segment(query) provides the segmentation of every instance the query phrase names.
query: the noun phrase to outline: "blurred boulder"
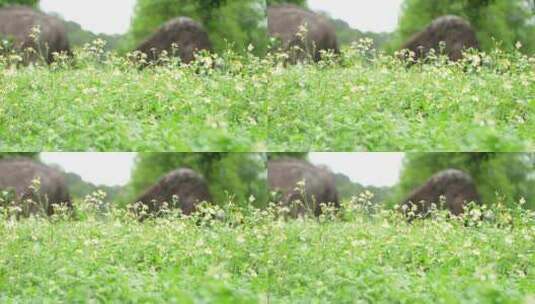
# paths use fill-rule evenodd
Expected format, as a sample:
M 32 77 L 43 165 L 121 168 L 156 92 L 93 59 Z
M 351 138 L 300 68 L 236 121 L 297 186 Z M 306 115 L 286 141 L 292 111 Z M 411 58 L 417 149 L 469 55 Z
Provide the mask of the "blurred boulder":
M 165 203 L 168 209 L 180 208 L 183 214 L 188 215 L 196 211 L 197 205 L 204 201 L 211 202 L 212 200 L 207 183 L 203 177 L 191 169 L 182 168 L 172 171 L 158 181 L 155 185 L 150 188 L 136 200 L 136 203 L 141 203 L 148 208 L 148 213 L 153 214 L 157 213 L 162 210 Z
M 434 175 L 423 185 L 416 189 L 402 202 L 401 206 L 405 213 L 409 212 L 412 208 L 416 208 L 415 215 L 427 215 L 431 209 L 431 205 L 434 204 L 439 208 L 448 209 L 453 215 L 458 215 L 462 214 L 466 205 L 471 202 L 479 202 L 480 198 L 473 180 L 470 175 L 462 171 L 454 169 L 450 169 L 439 172 Z M 443 200 L 441 205 L 441 195 Z
M 462 59 L 464 51 L 471 48 L 479 50 L 480 44 L 477 38 L 475 31 L 469 23 L 460 17 L 451 15 L 447 15 L 438 18 L 431 23 L 427 28 L 411 37 L 401 48 L 403 50 L 408 50 L 414 53 L 415 59 L 425 59 L 433 48 L 438 55 L 441 51 L 441 43 L 444 42 L 444 54 L 448 56 L 450 60 L 455 61 Z
M 330 50 L 337 54 L 341 53 L 340 52 L 335 29 L 328 19 L 320 15 L 308 10 L 295 5 L 283 4 L 268 7 L 268 32 L 271 37 L 279 39 L 282 44 L 283 50 L 289 53 L 291 62 L 301 61 L 308 57 L 312 58 L 316 62 L 321 60 L 321 50 L 327 51 Z M 301 51 L 296 51 L 294 47 L 298 47 Z
M 269 189 L 280 194 L 279 200 L 282 205 L 290 207 L 290 214 L 295 217 L 310 213 L 318 216 L 322 213 L 321 204 L 325 204 L 339 208 L 340 206 L 334 175 L 327 168 L 315 166 L 304 160 L 289 158 L 273 160 L 268 161 L 268 179 Z
M 179 17 L 169 21 L 161 27 L 150 37 L 136 49 L 148 55 L 149 60 L 153 61 L 158 59 L 163 51 L 167 52 L 169 57 L 173 55 L 180 57 L 181 61 L 186 64 L 192 62 L 195 57 L 195 53 L 203 50 L 212 51 L 212 44 L 207 33 L 201 24 L 187 17 Z M 173 50 L 173 44 L 176 44 L 177 49 Z
M 34 49 L 36 53 L 32 53 L 28 58 L 23 58 L 26 63 L 36 61 L 41 55 L 49 64 L 54 60 L 53 53 L 70 53 L 70 47 L 66 29 L 62 20 L 45 14 L 32 8 L 23 6 L 9 6 L 4 8 L 0 8 L 0 39 L 8 41 L 15 50 L 23 51 L 29 48 Z M 38 32 L 34 31 L 38 28 Z
M 25 216 L 39 214 L 45 214 L 50 215 L 54 214 L 54 205 L 63 205 L 72 210 L 72 204 L 69 192 L 62 172 L 33 160 L 24 158 L 0 159 L 0 190 L 5 195 L 7 192 L 7 197 L 2 198 L 9 200 L 2 203 L 10 205 L 14 204 L 22 209 L 21 214 Z

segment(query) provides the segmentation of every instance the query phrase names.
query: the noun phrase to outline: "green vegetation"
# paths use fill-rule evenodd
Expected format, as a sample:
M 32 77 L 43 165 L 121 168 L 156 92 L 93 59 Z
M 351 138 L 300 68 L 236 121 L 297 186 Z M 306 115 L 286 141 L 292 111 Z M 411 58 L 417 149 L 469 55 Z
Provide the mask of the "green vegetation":
M 267 5 L 285 4 L 286 3 L 293 4 L 301 6 L 306 6 L 306 4 L 307 0 L 266 0 Z
M 8 153 L 4 152 L 0 152 L 0 159 L 4 159 L 16 157 L 22 157 L 33 158 L 37 158 L 39 154 L 40 153 L 32 152 L 10 152 Z
M 351 181 L 349 177 L 341 173 L 335 173 L 335 178 L 336 186 L 340 200 L 349 200 L 355 197 L 360 193 L 364 193 L 368 192 L 374 195 L 369 199 L 372 204 L 377 205 L 392 201 L 392 195 L 393 187 L 389 187 L 365 186 L 359 183 Z M 388 206 L 394 205 L 394 203 L 389 203 Z
M 383 48 L 386 43 L 392 38 L 392 34 L 384 32 L 380 33 L 370 32 L 363 32 L 357 29 L 352 28 L 346 21 L 340 19 L 336 19 L 330 18 L 332 23 L 335 28 L 338 41 L 341 46 L 349 46 L 353 43 L 357 43 L 362 40 L 367 38 L 373 40 L 373 47 L 379 49 Z
M 86 198 L 86 196 L 94 194 L 96 192 L 101 191 L 107 195 L 103 199 L 107 202 L 115 202 L 124 197 L 124 186 L 116 186 L 96 185 L 92 183 L 84 181 L 80 176 L 74 173 L 68 172 L 64 172 L 65 180 L 68 189 L 72 198 L 76 200 L 82 200 Z M 61 171 L 64 171 L 60 168 L 57 168 Z
M 63 61 L 56 63 L 51 67 L 37 67 L 13 69 L 8 61 L 18 56 L 0 57 L 0 150 L 5 151 L 171 151 L 255 151 L 265 149 L 266 135 L 266 98 L 267 66 L 258 58 L 250 55 L 238 57 L 229 52 L 223 57 L 206 57 L 192 65 L 179 68 L 176 60 L 164 59 L 169 62 L 157 67 L 141 69 L 144 61 L 134 56 L 120 57 L 102 51 L 102 45 L 98 44 L 76 52 L 71 64 Z M 218 65 L 217 69 L 210 68 L 214 62 Z
M 258 46 L 244 53 L 228 51 L 220 44 L 219 55 L 204 55 L 192 65 L 179 67 L 175 60 L 163 58 L 160 65 L 144 68 L 145 60 L 132 53 L 121 56 L 103 51 L 108 47 L 101 40 L 75 52 L 74 59 L 62 58 L 51 67 L 38 66 L 14 68 L 20 58 L 15 54 L 0 57 L 0 151 L 181 151 L 404 151 L 525 151 L 534 149 L 535 111 L 535 59 L 521 54 L 525 47 L 506 52 L 496 50 L 476 56 L 472 53 L 466 61 L 453 64 L 437 58 L 427 65 L 415 65 L 409 68 L 395 57 L 371 51 L 371 40 L 366 39 L 345 49 L 339 60 L 327 60 L 318 64 L 285 66 L 283 54 L 257 57 Z M 250 0 L 244 1 L 191 1 L 192 5 L 171 6 L 178 11 L 169 10 L 170 2 L 139 1 L 133 28 L 150 29 L 172 15 L 183 14 L 206 18 L 207 14 L 231 14 L 256 8 Z M 245 47 L 254 40 L 245 37 L 260 37 L 252 32 L 227 39 Z M 91 35 L 70 23 L 70 35 L 83 42 Z M 350 42 L 359 33 L 348 31 L 347 25 L 335 23 L 343 38 Z M 245 26 L 245 19 L 224 18 L 238 23 L 236 28 L 254 31 L 266 27 Z M 418 1 L 412 0 L 406 3 L 405 16 L 413 14 L 409 7 Z M 491 1 L 482 10 L 504 4 L 500 1 Z M 119 42 L 112 37 L 103 37 L 115 45 Z M 384 39 L 377 35 L 375 42 L 380 44 Z M 210 10 L 201 9 L 210 5 Z
M 265 3 L 261 0 L 204 1 L 192 0 L 182 0 L 178 5 L 176 0 L 163 0 L 159 1 L 147 0 L 138 0 L 136 6 L 129 36 L 129 44 L 131 49 L 135 48 L 142 41 L 152 34 L 155 30 L 174 17 L 187 16 L 203 24 L 207 30 L 216 52 L 222 52 L 230 48 L 240 53 L 245 53 L 250 44 L 254 45 L 256 54 L 265 53 L 268 41 L 266 31 L 267 23 L 265 13 Z
M 36 6 L 39 2 L 39 0 L 0 0 L 0 7 L 12 5 L 19 5 Z
M 465 61 L 457 63 L 449 63 L 441 56 L 424 65 L 416 64 L 409 68 L 397 58 L 370 51 L 368 41 L 345 50 L 339 63 L 328 61 L 318 64 L 290 66 L 285 68 L 278 66 L 272 69 L 268 88 L 269 112 L 269 125 L 268 148 L 272 151 L 505 151 L 529 151 L 535 148 L 535 93 L 534 72 L 535 60 L 517 52 L 507 53 L 496 51 L 490 54 L 469 55 Z
M 535 7 L 535 2 L 528 0 L 456 0 L 452 1 L 432 0 L 404 0 L 402 11 L 396 36 L 392 44 L 396 48 L 400 46 L 413 34 L 423 29 L 434 19 L 443 15 L 452 14 L 460 16 L 470 21 L 476 32 L 484 50 L 489 51 L 493 49 L 496 41 L 500 42 L 504 49 L 513 50 L 517 42 L 521 41 L 525 46 L 524 50 L 528 53 L 535 53 L 535 25 L 532 21 Z
M 268 160 L 284 158 L 290 158 L 303 159 L 307 159 L 308 157 L 309 152 L 279 152 L 275 153 L 267 153 L 267 158 Z
M 535 295 L 535 214 L 521 209 L 472 209 L 466 217 L 458 219 L 448 218 L 444 213 L 434 213 L 435 218 L 408 223 L 396 213 L 381 210 L 369 215 L 358 201 L 347 201 L 338 215 L 329 214 L 319 219 L 291 220 L 278 219 L 276 207 L 267 210 L 206 208 L 202 211 L 221 215 L 221 220 L 211 220 L 201 215 L 179 219 L 176 214 L 140 223 L 122 210 L 97 208 L 98 198 L 79 203 L 77 220 L 58 215 L 50 219 L 7 220 L 5 209 L 0 214 L 0 302 L 106 302 L 253 303 L 352 303 L 356 302 L 393 303 L 528 303 Z
M 84 30 L 78 23 L 71 21 L 63 20 L 67 30 L 68 37 L 71 47 L 83 47 L 87 44 L 92 44 L 95 40 L 100 39 L 106 42 L 105 46 L 105 50 L 111 51 L 116 49 L 120 47 L 122 41 L 123 35 L 119 35 L 96 34 L 90 31 Z M 58 15 L 57 17 L 61 19 Z
M 201 174 L 205 179 L 215 201 L 226 201 L 230 198 L 236 202 L 256 203 L 256 207 L 265 206 L 268 199 L 268 193 L 266 182 L 267 175 L 264 155 L 259 153 L 140 153 L 137 157 L 136 164 L 129 187 L 130 196 L 128 201 L 132 202 L 147 189 L 153 185 L 166 174 L 178 168 L 189 168 Z M 248 202 L 251 196 L 255 197 L 255 201 Z
M 459 169 L 471 175 L 483 200 L 487 202 L 496 200 L 496 197 L 505 197 L 517 200 L 523 198 L 535 198 L 535 154 L 521 153 L 517 154 L 513 153 L 409 153 L 405 155 L 404 164 L 396 194 L 392 201 L 399 202 L 414 189 L 424 183 L 435 173 L 450 168 Z M 535 210 L 535 201 L 526 207 Z M 500 185 L 498 189 L 495 185 Z
M 282 56 L 256 57 L 250 53 L 244 56 L 228 52 L 222 55 L 205 56 L 190 66 L 179 66 L 174 60 L 163 58 L 161 65 L 142 69 L 143 60 L 131 54 L 121 57 L 102 51 L 102 45 L 93 45 L 78 51 L 73 60 L 66 59 L 50 67 L 10 68 L 14 56 L 0 57 L 0 149 L 7 151 L 93 150 L 102 151 L 278 151 L 471 151 L 518 152 L 534 150 L 535 110 L 535 59 L 517 52 L 509 53 L 498 51 L 478 57 L 471 55 L 464 62 L 448 63 L 441 57 L 426 65 L 415 65 L 409 68 L 396 58 L 369 50 L 368 40 L 347 49 L 338 61 L 328 59 L 320 64 L 308 64 L 284 67 Z

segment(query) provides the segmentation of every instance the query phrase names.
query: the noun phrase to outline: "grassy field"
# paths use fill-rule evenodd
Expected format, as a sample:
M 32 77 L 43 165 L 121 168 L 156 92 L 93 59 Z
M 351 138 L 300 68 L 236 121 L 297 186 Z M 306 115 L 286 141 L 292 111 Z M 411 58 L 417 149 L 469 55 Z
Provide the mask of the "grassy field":
M 215 58 L 205 57 L 193 66 L 186 67 L 167 62 L 156 68 L 139 69 L 139 60 L 101 53 L 92 47 L 77 53 L 73 64 L 57 64 L 51 67 L 12 69 L 5 57 L 0 61 L 0 150 L 5 151 L 89 151 L 332 151 L 526 151 L 535 149 L 535 58 L 529 58 L 518 53 L 506 54 L 497 52 L 483 57 L 478 65 L 468 62 L 449 64 L 437 60 L 429 64 L 407 67 L 393 57 L 373 54 L 362 45 L 347 49 L 340 60 L 285 67 L 276 55 L 258 59 L 252 55 L 244 57 L 228 54 Z
M 532 303 L 535 297 L 535 214 L 520 209 L 508 211 L 497 208 L 490 210 L 473 209 L 464 219 L 449 219 L 442 213 L 436 213 L 434 219 L 419 220 L 409 224 L 396 213 L 381 211 L 370 215 L 358 201 L 347 202 L 340 213 L 316 219 L 287 220 L 277 219 L 278 209 L 256 210 L 204 210 L 217 214 L 218 221 L 201 216 L 179 219 L 172 215 L 139 223 L 123 211 L 113 210 L 105 214 L 93 212 L 89 201 L 82 204 L 76 220 L 66 218 L 11 220 L 0 218 L 0 302 L 14 303 L 23 302 L 47 303 L 60 302 L 78 302 L 179 303 Z
M 428 65 L 416 65 L 408 68 L 392 57 L 373 54 L 365 58 L 366 49 L 356 48 L 347 50 L 343 59 L 345 65 L 334 64 L 295 66 L 278 70 L 272 80 L 269 91 L 270 108 L 269 117 L 269 148 L 273 151 L 503 151 L 526 151 L 535 149 L 535 59 L 516 54 L 497 53 L 484 56 L 480 66 L 467 61 L 456 64 L 447 64 L 438 59 Z
M 219 69 L 205 68 L 212 64 L 208 58 L 194 66 L 178 68 L 173 62 L 156 68 L 139 69 L 140 61 L 113 56 L 93 55 L 85 51 L 77 55 L 75 66 L 64 66 L 12 69 L 0 68 L 0 150 L 5 151 L 93 151 L 251 151 L 264 150 L 267 135 L 266 124 L 265 85 L 259 65 L 254 57 L 244 66 L 223 67 Z M 249 59 L 240 57 L 241 62 Z M 227 62 L 232 62 L 233 58 L 229 57 Z

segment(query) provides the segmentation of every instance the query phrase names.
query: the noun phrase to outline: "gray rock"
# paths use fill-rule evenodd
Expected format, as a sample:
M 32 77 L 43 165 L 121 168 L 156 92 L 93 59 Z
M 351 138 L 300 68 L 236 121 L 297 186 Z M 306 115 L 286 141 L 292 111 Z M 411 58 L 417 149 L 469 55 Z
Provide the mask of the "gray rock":
M 401 204 L 401 206 L 417 206 L 416 214 L 422 215 L 426 215 L 429 211 L 433 202 L 439 208 L 445 208 L 455 215 L 462 214 L 467 203 L 474 202 L 479 202 L 480 198 L 473 180 L 469 175 L 459 170 L 453 169 L 449 169 L 440 172 L 434 175 L 423 185 L 412 192 Z M 440 196 L 445 196 L 445 204 L 440 206 Z
M 297 159 L 285 158 L 284 159 L 272 160 L 268 161 L 268 178 L 269 190 L 281 193 L 280 201 L 283 205 L 290 206 L 294 206 L 296 201 L 300 201 L 304 203 L 296 207 L 291 210 L 291 215 L 296 216 L 304 215 L 308 209 L 318 217 L 321 213 L 321 208 L 320 204 L 329 204 L 339 209 L 339 202 L 338 193 L 336 188 L 334 175 L 328 169 L 315 166 L 306 161 Z M 301 180 L 305 182 L 304 188 L 297 185 Z
M 196 211 L 197 205 L 204 201 L 211 202 L 212 200 L 207 183 L 202 176 L 190 169 L 180 168 L 169 173 L 161 179 L 136 200 L 136 203 L 140 202 L 148 207 L 148 212 L 152 214 L 159 212 L 162 208 L 164 203 L 167 203 L 169 209 L 180 208 L 183 214 L 188 215 Z M 172 203 L 174 195 L 177 199 L 176 205 Z
M 72 210 L 72 204 L 69 192 L 62 172 L 33 160 L 24 158 L 0 160 L 0 191 L 5 191 L 11 193 L 11 197 L 14 203 L 22 208 L 24 216 L 35 214 L 44 213 L 51 216 L 54 212 L 53 204 L 64 205 Z M 39 180 L 40 184 L 37 190 L 32 186 L 35 180 Z
M 160 28 L 136 49 L 148 55 L 149 61 L 157 60 L 160 56 L 162 51 L 166 50 L 171 57 L 173 50 L 172 45 L 175 43 L 178 47 L 176 55 L 180 57 L 182 62 L 187 64 L 193 61 L 195 53 L 202 50 L 212 51 L 212 44 L 207 33 L 202 25 L 191 19 L 186 17 L 179 17 L 169 21 Z
M 434 49 L 437 54 L 439 54 L 441 41 L 445 43 L 444 53 L 448 56 L 450 60 L 455 61 L 462 59 L 462 51 L 472 48 L 480 50 L 480 44 L 477 38 L 476 33 L 470 24 L 462 18 L 455 16 L 450 15 L 437 18 L 427 28 L 411 37 L 401 48 L 414 52 L 417 59 L 423 59 L 427 57 L 431 49 Z
M 47 15 L 41 12 L 25 6 L 10 6 L 0 9 L 0 37 L 13 42 L 13 46 L 15 50 L 22 51 L 28 48 L 32 48 L 41 54 L 49 64 L 53 61 L 53 52 L 62 53 L 60 52 L 70 53 L 70 47 L 66 29 L 62 21 L 55 17 Z M 37 45 L 31 35 L 32 31 L 37 25 L 40 29 L 39 39 Z M 39 55 L 34 55 L 28 58 L 24 58 L 26 62 L 32 62 L 36 61 Z
M 316 61 L 321 60 L 321 50 L 330 50 L 339 55 L 340 51 L 334 26 L 324 17 L 308 10 L 294 5 L 286 4 L 281 5 L 276 5 L 268 7 L 268 31 L 270 36 L 281 40 L 283 49 L 291 55 L 290 61 L 295 62 L 300 61 L 309 56 Z M 291 49 L 296 45 L 305 52 L 296 53 Z M 303 27 L 307 29 L 304 38 L 298 35 Z

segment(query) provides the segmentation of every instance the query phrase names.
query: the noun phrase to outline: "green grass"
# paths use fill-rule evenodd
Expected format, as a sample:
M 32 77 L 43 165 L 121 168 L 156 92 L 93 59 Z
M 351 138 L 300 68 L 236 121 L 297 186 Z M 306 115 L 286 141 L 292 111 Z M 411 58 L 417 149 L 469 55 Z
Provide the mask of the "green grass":
M 496 209 L 490 220 L 479 221 L 479 213 L 473 212 L 463 220 L 449 219 L 439 212 L 436 219 L 419 220 L 410 224 L 391 211 L 381 211 L 369 216 L 360 205 L 347 202 L 345 208 L 334 218 L 295 220 L 276 220 L 276 210 L 225 210 L 224 220 L 207 220 L 200 217 L 181 219 L 170 216 L 140 223 L 118 209 L 106 214 L 96 214 L 86 205 L 78 220 L 56 218 L 50 219 L 0 220 L 0 302 L 33 302 L 37 303 L 78 302 L 179 303 L 526 303 L 535 296 L 535 214 L 525 211 Z M 221 218 L 223 211 L 212 210 Z
M 526 151 L 535 149 L 535 61 L 519 54 L 508 54 L 498 53 L 485 56 L 482 66 L 474 67 L 470 63 L 448 64 L 437 60 L 431 64 L 406 67 L 393 57 L 374 54 L 367 59 L 355 49 L 348 49 L 343 60 L 346 65 L 314 65 L 294 66 L 277 71 L 270 84 L 269 97 L 271 108 L 269 115 L 269 148 L 273 151 L 485 151 Z
M 371 54 L 364 44 L 347 49 L 339 60 L 285 67 L 280 56 L 255 57 L 226 54 L 214 59 L 216 68 L 212 69 L 207 56 L 194 66 L 188 67 L 167 63 L 155 68 L 139 69 L 139 60 L 102 53 L 91 48 L 77 52 L 73 65 L 60 63 L 51 67 L 24 68 L 14 69 L 9 67 L 9 58 L 0 57 L 0 150 L 5 151 L 182 151 L 453 151 L 526 151 L 535 149 L 535 59 L 516 53 L 497 52 L 483 56 L 482 65 L 473 65 L 468 61 L 451 65 L 438 59 L 429 64 L 408 67 L 392 56 Z
M 5 151 L 92 151 L 251 151 L 264 150 L 266 139 L 266 112 L 264 90 L 258 89 L 262 81 L 261 71 L 249 72 L 255 65 L 252 59 L 246 68 L 233 70 L 225 68 L 215 70 L 197 66 L 179 68 L 172 64 L 154 68 L 140 69 L 137 64 L 112 55 L 103 62 L 92 58 L 77 58 L 76 67 L 65 66 L 12 69 L 0 68 L 0 150 Z M 79 57 L 88 55 L 83 53 Z

